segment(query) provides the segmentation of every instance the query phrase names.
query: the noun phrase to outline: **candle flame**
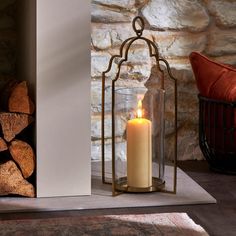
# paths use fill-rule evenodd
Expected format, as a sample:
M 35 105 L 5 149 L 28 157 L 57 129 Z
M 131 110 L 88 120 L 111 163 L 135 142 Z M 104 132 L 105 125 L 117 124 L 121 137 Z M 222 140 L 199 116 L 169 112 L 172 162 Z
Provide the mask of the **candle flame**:
M 142 108 L 142 102 L 140 99 L 138 102 L 137 116 L 138 118 L 142 118 L 143 113 Z

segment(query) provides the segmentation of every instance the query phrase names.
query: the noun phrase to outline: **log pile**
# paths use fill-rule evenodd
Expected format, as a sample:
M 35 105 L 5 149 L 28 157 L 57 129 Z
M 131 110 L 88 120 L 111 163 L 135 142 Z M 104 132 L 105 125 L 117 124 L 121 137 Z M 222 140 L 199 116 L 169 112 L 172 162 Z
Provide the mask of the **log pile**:
M 30 144 L 23 140 L 21 140 L 17 137 L 34 121 L 32 114 L 34 113 L 35 107 L 29 95 L 28 86 L 26 81 L 19 82 L 15 81 L 10 81 L 6 86 L 1 94 L 0 101 L 1 101 L 0 124 L 1 129 L 0 136 L 0 196 L 13 194 L 30 197 L 35 197 L 35 188 L 32 183 L 30 183 L 29 179 L 35 171 L 35 157 L 33 149 Z

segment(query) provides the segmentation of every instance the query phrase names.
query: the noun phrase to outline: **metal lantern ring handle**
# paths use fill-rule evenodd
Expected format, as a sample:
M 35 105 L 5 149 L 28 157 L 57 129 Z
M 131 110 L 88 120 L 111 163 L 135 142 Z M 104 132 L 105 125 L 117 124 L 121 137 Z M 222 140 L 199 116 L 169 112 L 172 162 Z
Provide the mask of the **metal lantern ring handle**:
M 140 36 L 141 38 L 144 28 L 145 24 L 143 18 L 142 18 L 139 16 L 138 16 L 134 18 L 132 24 L 133 29 L 139 38 Z M 138 21 L 139 21 L 141 25 L 139 26 L 142 28 L 138 29 L 137 27 Z

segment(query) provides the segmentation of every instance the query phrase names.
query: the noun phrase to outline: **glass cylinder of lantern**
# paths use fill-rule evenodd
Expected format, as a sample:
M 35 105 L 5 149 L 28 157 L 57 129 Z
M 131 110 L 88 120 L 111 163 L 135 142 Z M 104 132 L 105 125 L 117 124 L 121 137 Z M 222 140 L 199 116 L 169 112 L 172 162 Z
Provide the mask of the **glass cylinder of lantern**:
M 159 191 L 164 188 L 165 183 L 164 178 L 164 100 L 165 92 L 161 89 L 148 89 L 144 87 L 140 88 L 131 87 L 133 88 L 115 88 L 114 105 L 114 126 L 113 139 L 114 143 L 113 147 L 114 177 L 115 190 L 125 192 L 146 192 Z

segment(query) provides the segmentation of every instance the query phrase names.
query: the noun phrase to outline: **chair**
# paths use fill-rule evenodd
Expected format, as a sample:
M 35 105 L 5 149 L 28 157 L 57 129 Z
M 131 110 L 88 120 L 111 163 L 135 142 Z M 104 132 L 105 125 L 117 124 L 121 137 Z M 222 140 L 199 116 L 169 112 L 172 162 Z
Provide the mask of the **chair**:
M 211 169 L 217 171 L 230 174 L 236 174 L 236 70 L 231 66 L 218 63 L 197 52 L 190 53 L 190 59 L 199 92 L 199 144 L 202 152 L 209 164 Z

